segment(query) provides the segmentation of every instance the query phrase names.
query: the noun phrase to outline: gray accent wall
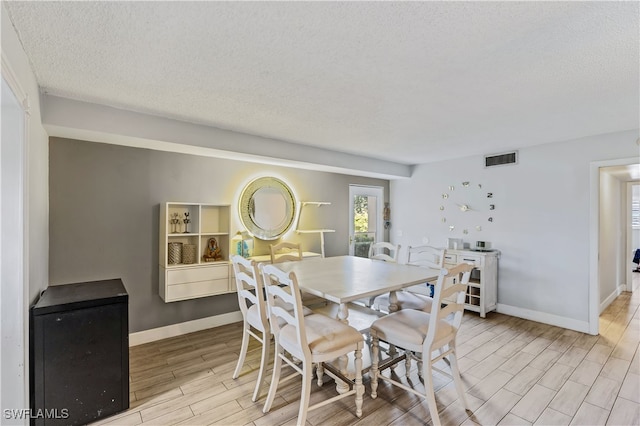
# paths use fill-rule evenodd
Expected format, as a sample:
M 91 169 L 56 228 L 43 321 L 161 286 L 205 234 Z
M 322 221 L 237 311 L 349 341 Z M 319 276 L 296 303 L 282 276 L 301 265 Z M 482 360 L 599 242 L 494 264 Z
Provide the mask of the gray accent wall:
M 238 307 L 235 293 L 180 302 L 164 303 L 158 295 L 158 279 L 159 209 L 163 202 L 196 202 L 232 205 L 232 232 L 241 229 L 236 206 L 242 188 L 252 179 L 263 176 L 275 176 L 289 183 L 299 201 L 327 201 L 333 204 L 304 212 L 301 226 L 336 229 L 335 233 L 325 234 L 326 256 L 344 255 L 348 253 L 349 184 L 383 186 L 388 200 L 389 181 L 385 180 L 183 154 L 60 138 L 50 138 L 49 183 L 50 218 L 49 227 L 49 278 L 52 285 L 121 277 L 130 296 L 130 333 L 236 311 Z M 283 239 L 300 242 L 306 251 L 320 251 L 319 237 L 314 234 L 299 235 L 291 231 Z

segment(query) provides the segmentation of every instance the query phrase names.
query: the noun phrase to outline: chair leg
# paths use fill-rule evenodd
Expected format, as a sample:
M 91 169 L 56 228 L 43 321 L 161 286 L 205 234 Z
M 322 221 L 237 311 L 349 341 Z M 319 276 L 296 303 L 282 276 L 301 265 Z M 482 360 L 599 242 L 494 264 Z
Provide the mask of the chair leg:
M 262 351 L 261 362 L 258 375 L 256 386 L 253 394 L 252 401 L 255 402 L 259 398 L 262 385 L 264 381 L 264 375 L 266 371 L 270 356 L 270 333 L 267 329 L 267 331 L 263 332 L 262 339 Z
M 237 379 L 245 360 L 246 356 L 250 337 L 249 332 L 249 327 L 250 327 L 248 323 L 244 322 L 243 329 L 243 334 L 240 353 L 236 367 L 232 377 L 233 379 Z
M 437 426 L 441 425 L 438 413 L 435 399 L 433 379 L 432 371 L 431 366 L 431 359 L 424 364 L 423 376 L 425 391 L 425 395 L 432 420 L 432 424 Z
M 379 340 L 376 335 L 372 334 L 371 337 L 371 346 L 372 354 L 371 352 L 372 361 L 372 365 L 370 370 L 371 388 L 371 398 L 375 399 L 377 396 L 378 378 L 379 352 Z
M 264 405 L 263 409 L 263 413 L 268 413 L 275 397 L 280 377 L 282 361 L 281 356 L 284 356 L 284 351 L 279 346 L 276 341 L 275 350 L 274 363 L 273 370 L 272 379 L 267 398 Z
M 312 363 L 303 361 L 302 370 L 303 371 L 302 378 L 302 388 L 299 411 L 297 425 L 304 426 L 306 422 L 306 419 L 309 405 L 310 397 L 311 385 L 312 387 L 313 374 Z
M 451 342 L 450 346 L 453 351 L 448 357 L 450 362 L 452 373 L 453 379 L 456 389 L 459 398 L 463 405 L 466 410 L 470 410 L 467 400 L 462 381 L 460 374 L 456 352 L 455 342 Z
M 409 351 L 405 351 L 405 375 L 408 379 L 409 378 L 411 366 L 411 359 L 412 353 Z
M 361 417 L 362 415 L 363 396 L 364 392 L 364 386 L 362 380 L 362 350 L 359 348 L 355 350 L 355 357 L 354 361 L 355 365 L 355 391 L 356 396 L 355 400 L 356 406 L 356 413 L 357 417 Z

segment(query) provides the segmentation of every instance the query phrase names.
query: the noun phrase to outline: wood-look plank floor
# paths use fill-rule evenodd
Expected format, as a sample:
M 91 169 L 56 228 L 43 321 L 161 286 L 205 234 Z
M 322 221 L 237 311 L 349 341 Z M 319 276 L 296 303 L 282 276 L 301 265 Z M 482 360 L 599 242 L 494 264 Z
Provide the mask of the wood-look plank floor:
M 593 336 L 491 312 L 484 320 L 474 313 L 466 313 L 458 339 L 461 370 L 472 414 L 464 411 L 458 402 L 453 383 L 443 375 L 435 374 L 436 397 L 442 423 L 453 425 L 600 425 L 640 425 L 640 366 L 639 353 L 640 331 L 640 293 L 622 293 L 603 313 L 600 320 L 600 336 Z M 260 346 L 253 340 L 242 375 L 236 380 L 231 378 L 240 349 L 241 325 L 237 323 L 130 348 L 130 410 L 102 421 L 98 424 L 129 425 L 145 424 L 164 425 L 287 425 L 296 423 L 301 385 L 297 379 L 281 386 L 270 413 L 263 414 L 262 409 L 267 389 L 263 389 L 262 398 L 254 404 L 251 399 L 260 359 Z M 432 423 L 426 403 L 414 395 L 382 382 L 375 400 L 370 399 L 369 379 L 365 377 L 366 390 L 362 418 L 356 418 L 353 401 L 348 398 L 309 413 L 307 425 L 422 425 Z M 313 384 L 311 403 L 335 395 L 334 382 L 327 378 L 323 388 Z M 417 388 L 422 386 L 413 365 L 409 381 L 404 378 L 404 365 L 399 365 L 394 373 Z

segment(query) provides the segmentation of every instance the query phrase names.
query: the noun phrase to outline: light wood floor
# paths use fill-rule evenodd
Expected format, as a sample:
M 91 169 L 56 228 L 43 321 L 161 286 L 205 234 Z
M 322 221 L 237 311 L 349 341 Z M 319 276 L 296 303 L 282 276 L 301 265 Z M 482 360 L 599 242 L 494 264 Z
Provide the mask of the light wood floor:
M 467 395 L 473 414 L 466 413 L 459 404 L 452 383 L 443 376 L 435 374 L 436 396 L 442 423 L 451 425 L 496 424 L 519 425 L 537 424 L 546 425 L 636 425 L 640 424 L 640 363 L 639 358 L 640 324 L 640 293 L 624 293 L 609 306 L 600 319 L 600 336 L 593 336 L 494 313 L 481 320 L 476 313 L 466 313 L 459 337 L 459 357 Z M 242 425 L 270 425 L 295 424 L 301 387 L 298 379 L 282 385 L 270 413 L 262 414 L 262 408 L 267 388 L 259 402 L 253 403 L 250 398 L 255 383 L 260 356 L 258 344 L 253 343 L 242 375 L 235 381 L 231 377 L 239 352 L 241 328 L 239 323 L 130 348 L 131 409 L 104 420 L 100 424 L 133 425 L 137 424 Z M 307 425 L 411 425 L 430 424 L 431 419 L 425 402 L 413 395 L 382 382 L 375 401 L 367 395 L 370 390 L 367 376 L 363 418 L 356 418 L 353 401 L 349 398 L 308 413 Z M 311 403 L 335 395 L 334 383 L 328 379 L 322 388 L 313 386 Z M 422 387 L 414 367 L 409 381 L 416 387 Z M 404 376 L 403 365 L 395 370 L 400 377 Z

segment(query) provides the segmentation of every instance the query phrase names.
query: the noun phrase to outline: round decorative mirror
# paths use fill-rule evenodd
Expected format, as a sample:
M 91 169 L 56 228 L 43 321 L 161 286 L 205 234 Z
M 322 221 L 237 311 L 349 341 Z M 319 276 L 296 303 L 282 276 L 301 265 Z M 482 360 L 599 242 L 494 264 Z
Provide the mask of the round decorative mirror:
M 290 188 L 282 181 L 273 177 L 262 177 L 252 181 L 243 189 L 239 203 L 239 214 L 244 227 L 254 236 L 260 239 L 269 240 L 277 239 L 291 227 L 295 215 L 296 201 Z

